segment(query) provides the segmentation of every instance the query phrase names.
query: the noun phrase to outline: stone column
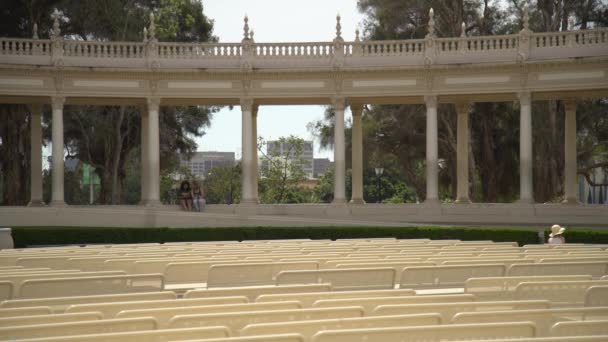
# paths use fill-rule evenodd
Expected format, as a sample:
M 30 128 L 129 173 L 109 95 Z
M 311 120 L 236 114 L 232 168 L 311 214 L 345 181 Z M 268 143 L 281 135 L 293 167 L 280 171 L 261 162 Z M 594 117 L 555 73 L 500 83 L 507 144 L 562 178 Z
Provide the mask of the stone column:
M 577 197 L 577 149 L 576 108 L 577 104 L 575 100 L 564 100 L 565 114 L 565 174 L 564 199 L 562 203 L 567 204 L 579 204 Z
M 31 184 L 30 185 L 30 201 L 27 206 L 44 206 L 42 190 L 42 135 L 41 124 L 42 104 L 33 104 L 31 107 L 31 121 L 30 125 L 31 129 L 30 134 L 31 134 L 30 141 L 31 146 L 30 177 Z
M 53 206 L 65 206 L 66 204 L 64 200 L 64 140 L 63 117 L 63 109 L 66 97 L 56 96 L 51 98 L 52 102 L 52 197 L 50 205 Z
M 362 152 L 363 148 L 362 137 L 362 115 L 363 105 L 350 105 L 353 119 L 352 130 L 352 194 L 350 202 L 354 204 L 364 204 L 363 195 L 363 170 Z
M 160 158 L 159 141 L 160 137 L 159 128 L 159 117 L 160 97 L 151 97 L 147 99 L 147 120 L 142 118 L 142 125 L 145 121 L 146 126 L 144 128 L 145 132 L 144 137 L 146 140 L 146 155 L 145 162 L 142 160 L 143 167 L 148 169 L 145 171 L 147 179 L 147 190 L 143 192 L 146 196 L 142 203 L 147 206 L 161 206 L 160 195 Z
M 254 172 L 253 149 L 251 145 L 253 140 L 253 99 L 245 98 L 240 101 L 242 113 L 242 155 L 241 159 L 242 175 L 242 187 L 241 204 L 253 205 L 258 203 L 256 192 L 253 188 L 254 187 L 253 176 Z
M 253 196 L 256 200 L 257 204 L 258 194 L 258 188 L 259 166 L 258 160 L 257 137 L 258 137 L 257 130 L 257 119 L 259 106 L 255 104 L 252 108 L 252 139 L 251 143 L 252 153 L 252 186 Z
M 338 97 L 333 99 L 332 98 L 335 115 L 334 138 L 334 195 L 333 204 L 339 204 L 346 203 L 345 186 L 345 144 L 344 121 L 345 98 Z
M 426 175 L 427 179 L 426 186 L 426 198 L 425 203 L 439 203 L 438 194 L 438 140 L 437 117 L 437 96 L 433 95 L 425 96 L 426 110 Z
M 469 102 L 456 103 L 457 119 L 457 192 L 456 203 L 470 203 L 469 192 L 469 154 L 468 156 L 469 148 L 469 125 L 468 121 L 469 113 Z
M 141 167 L 141 194 L 140 205 L 145 205 L 148 198 L 148 189 L 150 185 L 149 180 L 149 166 L 148 151 L 149 137 L 147 128 L 148 126 L 148 115 L 146 107 L 140 108 L 141 118 Z
M 520 197 L 519 202 L 524 203 L 534 203 L 533 190 L 533 164 L 532 155 L 533 151 L 532 142 L 533 138 L 532 133 L 531 98 L 531 92 L 520 92 L 518 95 L 520 107 Z

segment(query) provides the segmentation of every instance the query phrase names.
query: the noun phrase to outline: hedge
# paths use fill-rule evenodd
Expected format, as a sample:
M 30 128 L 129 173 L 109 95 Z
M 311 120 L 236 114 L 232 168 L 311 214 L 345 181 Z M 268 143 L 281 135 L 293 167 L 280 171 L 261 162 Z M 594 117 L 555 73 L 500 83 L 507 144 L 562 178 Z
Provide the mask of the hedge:
M 401 239 L 426 238 L 435 239 L 459 239 L 465 241 L 477 240 L 508 241 L 516 241 L 521 245 L 538 243 L 537 231 L 529 229 L 484 228 L 472 227 L 364 227 L 335 227 L 229 227 L 207 228 L 117 228 L 95 227 L 14 227 L 12 234 L 16 248 L 41 245 L 89 244 L 154 243 L 196 241 L 230 241 L 288 239 L 332 239 L 393 237 Z
M 567 243 L 585 243 L 604 244 L 608 244 L 608 231 L 592 230 L 572 230 L 566 229 L 563 235 Z M 547 240 L 549 238 L 550 230 L 545 230 L 545 236 Z

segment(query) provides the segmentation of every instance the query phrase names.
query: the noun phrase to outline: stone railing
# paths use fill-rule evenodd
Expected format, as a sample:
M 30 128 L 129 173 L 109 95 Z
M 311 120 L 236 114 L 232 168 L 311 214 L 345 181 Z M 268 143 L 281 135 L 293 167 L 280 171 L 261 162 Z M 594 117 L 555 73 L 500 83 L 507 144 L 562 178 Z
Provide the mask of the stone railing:
M 6 38 L 0 38 L 0 56 L 5 55 L 27 56 L 34 55 L 51 56 L 51 40 L 20 39 Z
M 49 40 L 0 38 L 0 64 L 11 65 L 54 65 L 96 67 L 150 67 L 154 66 L 166 68 L 240 68 L 244 63 L 255 68 L 278 67 L 335 67 L 380 66 L 440 64 L 459 64 L 467 61 L 476 62 L 516 62 L 560 58 L 608 56 L 608 28 L 598 28 L 592 30 L 540 33 L 524 32 L 512 35 L 445 38 L 428 37 L 424 39 L 383 41 L 362 41 L 346 42 L 339 40 L 330 42 L 276 43 L 256 43 L 251 40 L 245 40 L 240 43 L 169 43 L 152 41 L 138 42 L 109 42 L 65 40 L 59 36 Z
M 191 58 L 195 59 L 202 58 L 220 57 L 225 58 L 239 58 L 242 54 L 242 44 L 238 43 L 162 43 L 158 43 L 158 56 L 161 58 L 169 58 L 186 59 Z
M 329 57 L 334 55 L 333 42 L 306 42 L 302 43 L 253 43 L 254 55 L 261 58 L 275 58 L 296 57 L 300 58 L 305 57 L 310 57 L 314 58 L 321 57 Z
M 144 58 L 146 54 L 146 46 L 144 43 L 136 42 L 108 42 L 86 41 L 73 41 L 67 40 L 63 42 L 64 56 L 73 57 L 111 58 Z

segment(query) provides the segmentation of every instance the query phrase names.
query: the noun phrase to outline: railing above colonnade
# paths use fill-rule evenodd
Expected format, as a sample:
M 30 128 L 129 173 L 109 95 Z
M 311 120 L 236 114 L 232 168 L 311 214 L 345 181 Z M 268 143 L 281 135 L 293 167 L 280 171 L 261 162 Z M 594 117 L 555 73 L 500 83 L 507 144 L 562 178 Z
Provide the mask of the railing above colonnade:
M 608 56 L 608 28 L 556 32 L 534 33 L 525 28 L 517 34 L 490 36 L 439 38 L 434 35 L 434 28 L 430 27 L 428 36 L 423 39 L 378 41 L 360 41 L 358 35 L 355 41 L 345 42 L 340 35 L 339 16 L 337 28 L 337 36 L 333 41 L 317 42 L 256 43 L 245 26 L 245 39 L 239 43 L 184 43 L 158 42 L 155 37 L 152 16 L 151 37 L 144 36 L 144 42 L 85 41 L 65 39 L 60 36 L 57 22 L 51 39 L 28 39 L 0 38 L 0 64 L 11 65 L 28 65 L 73 67 L 154 68 L 178 69 L 182 68 L 215 69 L 242 69 L 315 68 L 397 67 L 473 63 L 502 63 L 546 60 L 564 58 L 599 57 Z

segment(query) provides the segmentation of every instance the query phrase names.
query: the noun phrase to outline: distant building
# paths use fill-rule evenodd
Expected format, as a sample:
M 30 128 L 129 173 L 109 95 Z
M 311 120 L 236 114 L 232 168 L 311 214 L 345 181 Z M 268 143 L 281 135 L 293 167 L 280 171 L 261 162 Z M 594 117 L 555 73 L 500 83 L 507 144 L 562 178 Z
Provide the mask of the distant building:
M 320 178 L 327 170 L 332 164 L 332 162 L 327 158 L 315 158 L 313 161 L 313 178 Z
M 181 165 L 189 168 L 191 173 L 195 176 L 203 178 L 215 167 L 232 167 L 235 163 L 235 152 L 226 152 L 207 151 L 203 152 L 195 152 L 190 160 L 182 160 Z
M 304 141 L 302 154 L 297 158 L 303 160 L 302 166 L 302 170 L 307 178 L 313 178 L 313 141 Z M 289 152 L 291 148 L 287 142 L 280 143 L 278 140 L 267 141 L 267 156 L 277 156 L 286 157 Z M 293 156 L 289 156 L 290 162 L 295 162 Z M 262 167 L 267 167 L 267 163 L 263 161 L 262 163 Z

